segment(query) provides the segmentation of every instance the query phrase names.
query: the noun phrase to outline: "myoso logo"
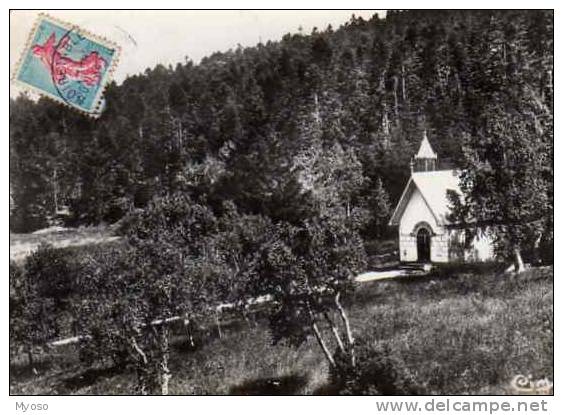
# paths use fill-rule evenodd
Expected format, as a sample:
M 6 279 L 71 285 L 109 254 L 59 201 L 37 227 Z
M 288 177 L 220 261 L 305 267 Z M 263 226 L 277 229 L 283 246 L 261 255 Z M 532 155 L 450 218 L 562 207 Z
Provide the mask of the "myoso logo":
M 21 402 L 16 402 L 16 411 L 20 411 L 24 412 L 31 411 L 44 411 L 48 410 L 48 404 L 44 403 L 30 403 L 32 404 Z

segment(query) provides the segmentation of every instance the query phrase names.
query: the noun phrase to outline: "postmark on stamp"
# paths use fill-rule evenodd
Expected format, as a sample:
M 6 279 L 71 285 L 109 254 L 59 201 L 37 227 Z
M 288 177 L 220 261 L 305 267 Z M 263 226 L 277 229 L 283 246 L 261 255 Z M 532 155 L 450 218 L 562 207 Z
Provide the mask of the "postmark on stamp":
M 41 13 L 29 37 L 24 51 L 12 79 L 18 84 L 94 117 L 99 116 L 103 110 L 104 103 L 102 94 L 107 83 L 110 79 L 119 59 L 120 48 L 115 44 L 103 38 L 90 33 L 77 26 L 63 22 Z

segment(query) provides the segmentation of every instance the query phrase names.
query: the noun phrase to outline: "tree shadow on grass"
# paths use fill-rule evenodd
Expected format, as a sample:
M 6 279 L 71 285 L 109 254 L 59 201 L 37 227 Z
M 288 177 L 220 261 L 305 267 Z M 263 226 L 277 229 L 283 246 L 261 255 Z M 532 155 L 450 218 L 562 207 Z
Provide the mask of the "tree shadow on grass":
M 317 388 L 313 391 L 312 395 L 317 396 L 332 396 L 339 395 L 341 388 L 334 384 L 330 383 L 325 383 Z
M 98 381 L 105 378 L 111 378 L 123 372 L 124 368 L 116 366 L 110 366 L 112 367 L 90 368 L 66 378 L 62 379 L 60 383 L 60 388 L 58 388 L 60 392 L 73 392 L 92 385 Z
M 10 363 L 10 378 L 19 381 L 26 381 L 47 372 L 53 368 L 53 362 L 48 360 L 44 360 L 42 361 L 34 362 L 34 364 L 30 365 L 27 363 Z
M 241 384 L 232 387 L 229 392 L 232 395 L 268 395 L 272 396 L 283 395 L 295 395 L 307 384 L 308 380 L 307 376 L 295 374 L 291 374 L 286 376 L 255 379 L 246 381 Z

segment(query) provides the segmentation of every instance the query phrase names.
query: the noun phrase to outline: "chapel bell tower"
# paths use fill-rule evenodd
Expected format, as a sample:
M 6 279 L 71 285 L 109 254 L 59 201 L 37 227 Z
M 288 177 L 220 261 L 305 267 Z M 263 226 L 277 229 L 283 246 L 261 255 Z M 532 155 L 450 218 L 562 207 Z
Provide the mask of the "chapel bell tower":
M 432 148 L 428 140 L 427 135 L 425 130 L 423 134 L 423 139 L 421 143 L 420 147 L 416 155 L 411 160 L 410 165 L 411 169 L 411 173 L 418 172 L 435 171 L 437 164 L 437 155 Z

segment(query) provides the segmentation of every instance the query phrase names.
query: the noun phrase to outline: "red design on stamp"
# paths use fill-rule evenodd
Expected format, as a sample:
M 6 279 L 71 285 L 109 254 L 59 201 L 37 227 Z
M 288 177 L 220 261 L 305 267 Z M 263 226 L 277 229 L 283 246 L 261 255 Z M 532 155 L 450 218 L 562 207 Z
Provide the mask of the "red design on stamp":
M 45 41 L 44 45 L 38 44 L 32 47 L 33 54 L 38 57 L 47 68 L 56 84 L 60 84 L 67 80 L 74 80 L 82 82 L 87 86 L 93 86 L 98 84 L 102 77 L 103 70 L 107 67 L 107 63 L 98 53 L 94 51 L 77 61 L 63 55 L 58 50 L 64 50 L 70 38 L 65 37 L 56 45 L 56 38 L 54 33 Z

